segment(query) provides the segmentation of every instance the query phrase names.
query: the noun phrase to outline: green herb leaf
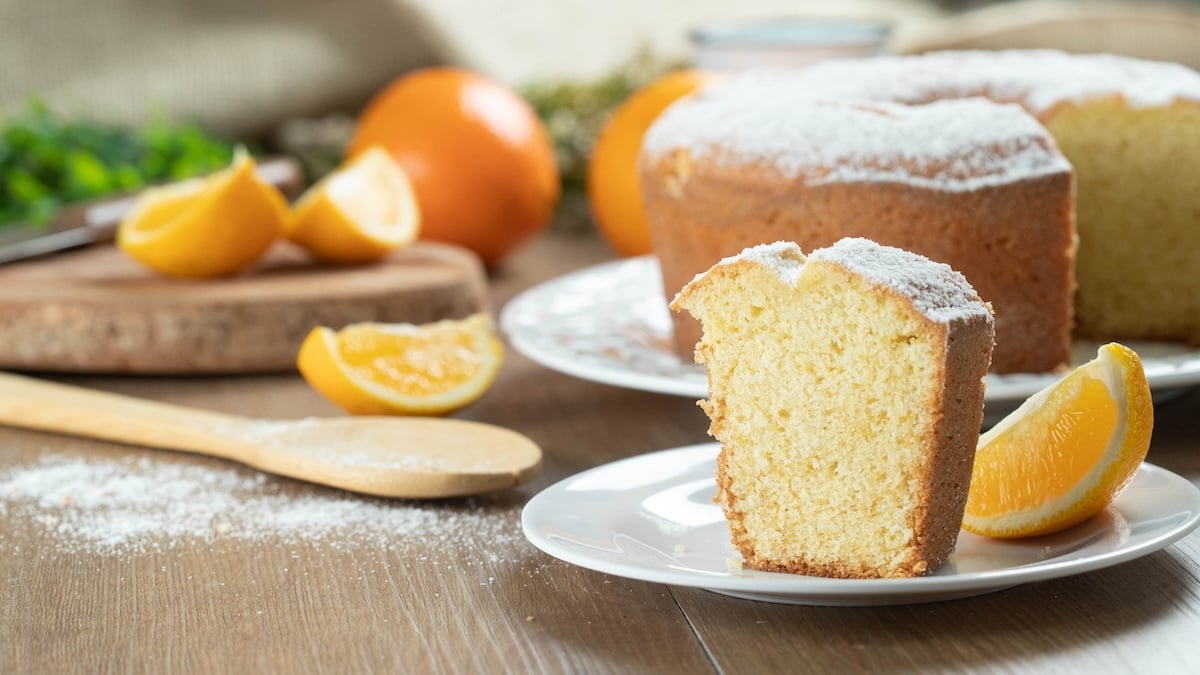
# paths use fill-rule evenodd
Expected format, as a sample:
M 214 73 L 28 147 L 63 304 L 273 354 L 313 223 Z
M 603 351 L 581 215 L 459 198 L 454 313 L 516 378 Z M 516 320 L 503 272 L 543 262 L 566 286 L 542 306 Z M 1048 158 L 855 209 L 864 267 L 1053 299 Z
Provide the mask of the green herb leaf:
M 62 206 L 75 202 L 96 199 L 118 193 L 134 191 L 148 184 L 171 179 L 184 179 L 213 172 L 228 165 L 232 157 L 232 145 L 209 135 L 197 124 L 172 124 L 161 114 L 152 115 L 150 122 L 136 129 L 84 119 L 68 120 L 57 117 L 43 101 L 35 99 L 30 101 L 24 113 L 0 122 L 0 226 L 7 222 L 49 223 Z

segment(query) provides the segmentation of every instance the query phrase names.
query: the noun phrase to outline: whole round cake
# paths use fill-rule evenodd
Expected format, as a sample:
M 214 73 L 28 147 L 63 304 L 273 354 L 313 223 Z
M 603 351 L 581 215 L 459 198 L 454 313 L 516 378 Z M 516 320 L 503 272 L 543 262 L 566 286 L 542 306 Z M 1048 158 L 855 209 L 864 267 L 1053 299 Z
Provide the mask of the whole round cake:
M 786 76 L 762 72 L 735 80 L 671 109 L 654 125 L 644 141 L 643 187 L 655 249 L 660 260 L 666 295 L 671 296 L 696 274 L 722 258 L 759 243 L 788 239 L 806 250 L 827 247 L 845 236 L 858 236 L 927 256 L 962 272 L 996 311 L 996 348 L 991 361 L 996 372 L 1045 371 L 1069 363 L 1075 240 L 1071 168 L 1040 124 L 1020 107 L 973 99 L 939 101 L 920 106 L 845 100 L 811 100 L 790 87 Z M 689 358 L 700 331 L 691 316 L 673 315 L 678 351 Z
M 1058 338 L 1041 344 L 1013 326 L 1075 319 L 1074 334 L 1088 337 L 1200 341 L 1200 229 L 1200 75 L 1184 66 L 1103 55 L 1075 55 L 1045 50 L 991 52 L 944 52 L 918 56 L 829 61 L 800 70 L 745 73 L 671 107 L 648 132 L 643 152 L 642 181 L 655 248 L 664 266 L 664 292 L 669 298 L 692 275 L 749 244 L 790 238 L 806 248 L 827 245 L 842 235 L 863 236 L 919 252 L 958 268 L 996 308 L 997 342 L 992 368 L 996 373 L 1061 369 L 1068 359 Z M 840 124 L 811 135 L 816 148 L 795 146 L 788 135 L 766 133 L 838 121 L 811 111 L 834 103 L 919 109 L 978 97 L 1023 108 L 1074 172 L 1076 200 L 1064 208 L 1049 206 L 1036 171 L 1029 173 L 1026 154 L 1009 152 L 1002 130 L 978 115 L 989 103 L 961 109 L 960 126 L 981 125 L 977 149 L 949 151 L 947 134 L 935 127 L 925 136 L 910 135 L 885 150 L 891 156 L 910 159 L 881 172 L 873 154 L 883 147 L 878 127 L 856 128 L 863 116 L 847 114 Z M 940 240 L 972 229 L 995 229 L 988 245 L 976 243 L 974 258 L 999 257 L 1022 272 L 1016 285 L 935 250 Z M 1062 236 L 1077 236 L 1079 249 L 1066 283 L 1045 284 L 1046 276 L 1060 281 L 1061 267 L 1023 254 L 1050 245 L 1055 259 L 1063 256 Z M 984 175 L 1013 177 L 1003 197 L 994 192 L 1003 180 L 948 182 L 944 177 L 976 171 L 985 154 L 995 163 L 1013 162 L 1009 173 L 990 167 Z M 902 212 L 920 245 L 892 239 L 877 227 Z M 1057 308 L 1032 319 L 996 293 L 997 286 L 1029 303 L 1049 302 Z M 684 324 L 677 335 L 680 352 L 690 351 L 697 330 Z M 837 148 L 857 141 L 863 152 L 830 155 L 822 134 Z M 949 215 L 936 196 L 975 204 Z M 814 189 L 830 190 L 832 185 L 843 191 L 839 198 L 814 199 Z M 1028 240 L 1047 226 L 1057 233 L 1048 243 Z M 831 178 L 816 187 L 812 179 L 823 171 Z

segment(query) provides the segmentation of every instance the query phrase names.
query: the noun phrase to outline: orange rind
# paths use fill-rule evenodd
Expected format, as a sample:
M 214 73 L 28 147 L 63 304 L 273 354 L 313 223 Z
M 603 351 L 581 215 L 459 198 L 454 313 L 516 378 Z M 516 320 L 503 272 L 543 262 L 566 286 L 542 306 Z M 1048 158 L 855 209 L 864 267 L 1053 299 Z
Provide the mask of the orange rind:
M 459 320 L 445 320 L 422 325 L 370 323 L 353 324 L 338 331 L 325 327 L 315 328 L 303 342 L 297 362 L 300 372 L 313 388 L 347 412 L 358 415 L 442 415 L 464 407 L 480 398 L 493 384 L 503 360 L 503 350 L 489 315 L 481 313 Z
M 206 177 L 145 190 L 117 228 L 117 245 L 132 258 L 163 275 L 182 278 L 204 278 L 230 276 L 241 272 L 259 259 L 280 235 L 287 217 L 287 203 L 280 191 L 256 175 L 254 159 L 240 149 L 229 168 Z
M 420 212 L 412 186 L 405 172 L 385 150 L 375 147 L 362 153 L 312 186 L 297 202 L 285 230 L 285 237 L 305 248 L 318 259 L 335 263 L 363 263 L 377 261 L 392 252 L 413 242 L 420 232 Z
M 1078 367 L 1060 380 L 1032 396 L 980 438 L 962 528 L 975 534 L 1004 538 L 1042 535 L 1064 530 L 1102 512 L 1129 483 L 1148 452 L 1153 426 L 1153 405 L 1143 366 L 1135 351 L 1114 342 L 1100 347 L 1095 359 Z

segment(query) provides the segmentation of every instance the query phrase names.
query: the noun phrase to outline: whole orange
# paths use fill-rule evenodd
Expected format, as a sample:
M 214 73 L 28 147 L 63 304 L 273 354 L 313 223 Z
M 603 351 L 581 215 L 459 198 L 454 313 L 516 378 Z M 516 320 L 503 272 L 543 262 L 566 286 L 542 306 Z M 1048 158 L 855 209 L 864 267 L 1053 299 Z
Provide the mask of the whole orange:
M 637 90 L 616 109 L 599 134 L 588 163 L 587 192 L 592 214 L 601 233 L 612 247 L 621 255 L 630 256 L 651 253 L 652 246 L 637 174 L 637 160 L 644 134 L 661 112 L 676 100 L 697 90 L 712 79 L 712 75 L 695 69 L 683 69 L 666 74 Z
M 529 104 L 510 88 L 476 73 L 456 68 L 425 68 L 400 77 L 374 97 L 359 118 L 346 154 L 349 158 L 377 144 L 390 152 L 403 167 L 412 183 L 421 213 L 421 238 L 458 244 L 474 251 L 490 266 L 546 226 L 558 201 L 560 186 L 553 145 L 545 128 Z

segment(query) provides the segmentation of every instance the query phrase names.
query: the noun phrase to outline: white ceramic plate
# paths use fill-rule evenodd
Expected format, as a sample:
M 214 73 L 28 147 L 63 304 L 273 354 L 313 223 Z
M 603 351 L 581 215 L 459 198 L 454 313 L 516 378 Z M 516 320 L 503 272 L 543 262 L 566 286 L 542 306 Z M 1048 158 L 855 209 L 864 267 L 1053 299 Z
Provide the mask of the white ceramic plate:
M 583 379 L 640 390 L 699 398 L 706 396 L 707 384 L 703 367 L 679 359 L 672 350 L 670 316 L 663 297 L 657 259 L 649 256 L 609 262 L 571 273 L 527 290 L 504 306 L 500 325 L 515 349 L 548 368 Z M 1156 401 L 1168 390 L 1200 383 L 1200 351 L 1188 349 L 1183 343 L 1127 342 L 1140 355 Z M 989 417 L 1006 412 L 1032 394 L 1056 380 L 1058 376 L 1050 374 L 988 375 L 985 398 Z M 1080 342 L 1075 345 L 1075 363 L 1083 363 L 1095 357 L 1098 342 Z
M 702 444 L 637 456 L 588 470 L 551 486 L 534 497 L 523 510 L 522 521 L 525 536 L 542 551 L 567 562 L 604 573 L 658 583 L 702 588 L 732 596 L 786 604 L 861 606 L 931 602 L 978 595 L 1026 583 L 1059 578 L 1116 565 L 1164 548 L 1188 534 L 1200 524 L 1200 489 L 1182 477 L 1150 464 L 1143 464 L 1130 485 L 1105 512 L 1063 533 L 1022 540 L 994 540 L 962 532 L 950 560 L 930 576 L 911 579 L 833 579 L 735 569 L 728 562 L 740 559 L 731 546 L 722 510 L 713 503 L 716 444 Z

